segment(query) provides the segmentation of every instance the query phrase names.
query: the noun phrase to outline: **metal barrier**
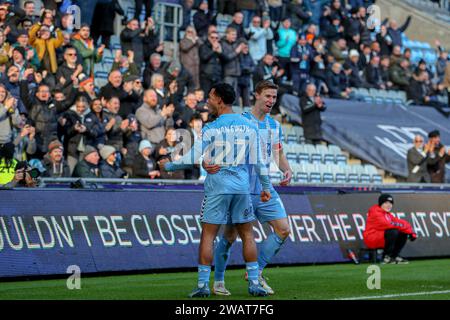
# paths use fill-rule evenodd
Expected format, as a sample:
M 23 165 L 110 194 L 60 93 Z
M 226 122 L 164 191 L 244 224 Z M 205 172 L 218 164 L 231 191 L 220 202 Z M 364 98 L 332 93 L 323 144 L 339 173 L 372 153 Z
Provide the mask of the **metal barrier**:
M 160 3 L 155 4 L 154 9 L 155 22 L 159 28 L 160 37 L 160 41 L 164 41 L 166 33 L 166 28 L 171 28 L 172 30 L 173 56 L 173 60 L 177 60 L 178 56 L 178 35 L 179 29 L 182 25 L 183 21 L 183 8 L 181 5 L 162 2 L 158 2 Z
M 402 190 L 409 191 L 419 191 L 424 192 L 431 191 L 435 192 L 444 191 L 450 191 L 450 184 L 418 184 L 414 183 L 392 184 L 374 184 L 360 183 L 324 184 L 326 183 L 319 184 L 315 183 L 307 184 L 292 183 L 289 187 L 281 187 L 274 184 L 277 188 L 286 191 L 292 190 L 299 191 L 306 190 L 310 191 L 319 190 L 333 190 L 337 192 L 352 192 L 357 191 L 364 192 L 390 191 L 401 192 Z M 40 188 L 45 188 L 52 185 L 68 185 L 80 181 L 89 184 L 93 184 L 102 186 L 115 185 L 119 185 L 123 187 L 132 186 L 203 186 L 203 180 L 192 180 L 144 179 L 118 179 L 96 178 L 42 178 Z

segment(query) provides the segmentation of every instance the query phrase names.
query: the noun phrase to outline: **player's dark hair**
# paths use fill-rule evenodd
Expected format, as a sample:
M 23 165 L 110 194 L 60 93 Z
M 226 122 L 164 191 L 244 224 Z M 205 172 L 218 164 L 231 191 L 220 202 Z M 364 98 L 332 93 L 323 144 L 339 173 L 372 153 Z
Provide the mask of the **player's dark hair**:
M 227 105 L 232 105 L 236 99 L 236 95 L 234 89 L 231 85 L 224 83 L 220 83 L 215 85 L 214 85 L 211 90 L 215 89 L 214 95 L 220 98 Z
M 273 89 L 278 90 L 278 85 L 277 85 L 272 82 L 267 80 L 263 80 L 263 81 L 258 82 L 255 88 L 255 92 L 259 94 L 260 94 L 265 90 L 269 89 Z

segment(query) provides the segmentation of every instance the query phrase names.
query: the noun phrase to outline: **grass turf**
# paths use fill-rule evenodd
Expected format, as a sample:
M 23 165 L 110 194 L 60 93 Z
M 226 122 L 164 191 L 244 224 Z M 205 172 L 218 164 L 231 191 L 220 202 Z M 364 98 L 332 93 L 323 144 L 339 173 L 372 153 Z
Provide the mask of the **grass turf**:
M 345 264 L 310 266 L 282 267 L 266 268 L 265 275 L 276 294 L 266 299 L 333 299 L 411 293 L 419 292 L 450 291 L 450 259 L 440 259 L 438 260 L 427 260 L 413 261 L 408 265 L 379 265 L 381 269 L 381 290 L 369 290 L 366 285 L 369 275 L 367 271 L 369 264 L 356 265 Z M 13 282 L 0 282 L 0 300 L 23 299 L 156 299 L 160 300 L 171 299 L 187 299 L 188 294 L 196 284 L 197 272 L 184 272 L 180 273 L 167 273 L 136 275 L 125 275 L 81 278 L 81 290 L 68 290 L 66 286 L 66 279 L 48 280 L 37 280 Z M 226 285 L 233 295 L 229 297 L 218 297 L 212 295 L 209 299 L 237 300 L 248 299 L 262 299 L 250 297 L 247 292 L 247 284 L 244 280 L 244 269 L 236 269 L 226 271 Z M 395 297 L 389 299 L 450 299 L 450 292 L 442 294 Z

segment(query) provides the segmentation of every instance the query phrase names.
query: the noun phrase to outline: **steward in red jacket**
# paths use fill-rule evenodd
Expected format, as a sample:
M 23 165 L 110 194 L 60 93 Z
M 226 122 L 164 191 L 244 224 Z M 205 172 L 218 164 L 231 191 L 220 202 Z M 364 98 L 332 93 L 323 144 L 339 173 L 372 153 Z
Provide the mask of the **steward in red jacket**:
M 387 194 L 382 194 L 379 198 L 379 204 L 372 206 L 369 210 L 367 218 L 366 227 L 363 233 L 364 242 L 368 248 L 373 249 L 384 248 L 384 263 L 407 263 L 407 260 L 398 255 L 406 243 L 408 238 L 413 242 L 417 237 L 417 236 L 409 223 L 405 220 L 396 218 L 393 214 L 390 213 L 394 202 L 393 197 Z

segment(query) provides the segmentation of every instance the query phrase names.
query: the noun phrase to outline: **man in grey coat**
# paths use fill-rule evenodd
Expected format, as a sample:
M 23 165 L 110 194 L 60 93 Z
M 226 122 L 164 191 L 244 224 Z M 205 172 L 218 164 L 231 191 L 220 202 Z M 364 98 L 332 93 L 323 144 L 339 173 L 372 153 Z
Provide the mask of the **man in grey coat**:
M 237 41 L 237 30 L 229 26 L 226 30 L 226 34 L 224 38 L 221 43 L 223 51 L 223 65 L 222 63 L 223 70 L 224 82 L 231 85 L 234 89 L 236 93 L 238 89 L 238 79 L 241 75 L 240 57 L 244 44 L 241 42 Z
M 430 143 L 424 144 L 424 138 L 420 135 L 416 135 L 414 141 L 414 147 L 408 150 L 407 155 L 408 175 L 407 182 L 420 183 L 430 183 L 431 179 L 429 174 L 427 170 L 427 165 L 432 164 L 435 160 L 430 157 L 432 147 Z
M 142 139 L 146 139 L 155 144 L 159 144 L 164 139 L 165 135 L 166 129 L 174 126 L 173 115 L 175 108 L 172 104 L 164 106 L 160 109 L 157 103 L 158 99 L 156 93 L 153 89 L 149 89 L 144 92 L 143 104 L 136 112 L 136 118 L 140 124 Z

